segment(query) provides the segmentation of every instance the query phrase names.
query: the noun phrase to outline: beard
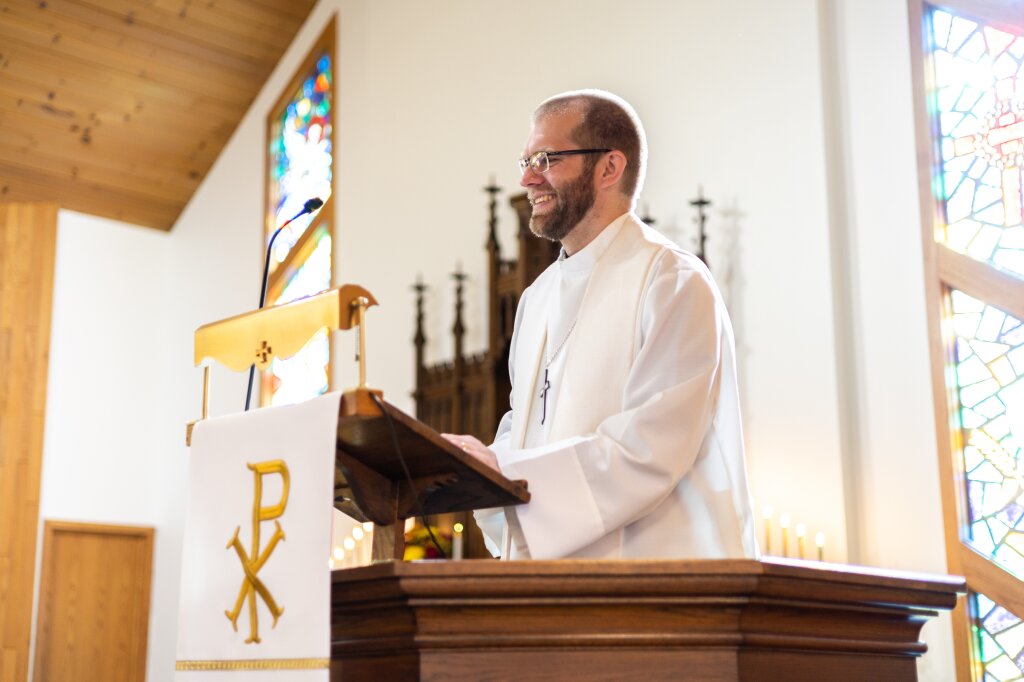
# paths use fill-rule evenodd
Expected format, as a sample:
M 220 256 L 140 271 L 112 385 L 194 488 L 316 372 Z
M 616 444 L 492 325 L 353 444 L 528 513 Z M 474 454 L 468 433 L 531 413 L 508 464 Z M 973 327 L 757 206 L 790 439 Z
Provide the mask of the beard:
M 593 206 L 596 194 L 592 179 L 592 165 L 589 169 L 585 166 L 580 174 L 561 189 L 551 188 L 555 195 L 555 208 L 544 215 L 532 214 L 529 223 L 530 230 L 537 236 L 553 241 L 561 241 L 578 225 Z

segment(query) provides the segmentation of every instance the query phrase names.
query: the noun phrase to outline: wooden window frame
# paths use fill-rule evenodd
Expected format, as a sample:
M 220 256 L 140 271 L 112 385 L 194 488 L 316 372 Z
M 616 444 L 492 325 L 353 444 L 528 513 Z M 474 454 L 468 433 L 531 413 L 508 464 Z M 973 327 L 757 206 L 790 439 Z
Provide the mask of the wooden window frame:
M 330 55 L 332 80 L 329 98 L 332 124 L 331 137 L 332 156 L 331 163 L 331 194 L 313 218 L 284 261 L 269 273 L 266 300 L 268 305 L 280 295 L 287 283 L 287 275 L 297 270 L 311 254 L 314 246 L 313 236 L 326 220 L 331 235 L 332 243 L 331 287 L 335 286 L 334 249 L 335 244 L 334 199 L 337 194 L 337 158 L 338 122 L 336 101 L 337 81 L 336 19 L 332 16 L 317 40 L 310 49 L 266 117 L 265 125 L 264 210 L 264 230 L 261 236 L 261 271 L 266 258 L 267 240 L 277 227 L 275 213 L 272 206 L 271 149 L 273 127 L 291 100 L 294 92 L 306 78 L 309 71 L 324 52 Z M 328 391 L 333 389 L 333 357 L 328 364 Z M 260 404 L 264 406 L 269 405 L 269 397 L 262 389 L 263 383 L 261 379 Z
M 983 593 L 1019 617 L 1024 617 L 1024 583 L 968 545 L 962 532 L 967 528 L 968 506 L 961 453 L 962 447 L 957 415 L 958 407 L 954 390 L 946 384 L 947 371 L 954 361 L 951 339 L 943 337 L 943 326 L 950 313 L 950 289 L 957 289 L 1024 321 L 1024 280 L 954 251 L 935 239 L 936 226 L 943 225 L 942 204 L 932 192 L 933 172 L 939 158 L 937 140 L 927 109 L 927 94 L 931 89 L 931 73 L 926 70 L 924 49 L 927 44 L 923 19 L 928 8 L 934 7 L 1019 31 L 1024 27 L 1024 0 L 908 0 L 910 40 L 920 208 L 933 400 L 948 571 L 965 576 L 969 590 Z M 967 599 L 962 599 L 953 613 L 957 679 L 967 681 L 974 679 L 971 661 L 974 639 L 970 633 L 971 618 Z

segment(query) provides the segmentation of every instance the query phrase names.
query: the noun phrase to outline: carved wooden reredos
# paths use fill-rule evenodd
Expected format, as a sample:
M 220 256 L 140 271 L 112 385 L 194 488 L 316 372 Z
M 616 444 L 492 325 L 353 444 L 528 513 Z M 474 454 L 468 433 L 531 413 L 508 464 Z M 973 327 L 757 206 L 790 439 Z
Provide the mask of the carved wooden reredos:
M 490 194 L 488 233 L 485 250 L 488 266 L 488 326 L 486 351 L 467 356 L 464 352 L 463 289 L 465 275 L 455 273 L 455 315 L 452 330 L 454 341 L 454 359 L 430 365 L 423 363 L 426 339 L 423 306 L 426 284 L 415 284 L 417 295 L 416 332 L 414 340 L 416 356 L 416 418 L 439 432 L 472 434 L 487 444 L 493 439 L 500 418 L 509 408 L 508 356 L 517 304 L 523 291 L 558 256 L 559 244 L 535 236 L 528 230 L 531 208 L 525 193 L 509 198 L 518 220 L 519 259 L 503 260 L 497 236 L 497 195 L 500 189 L 492 184 L 484 189 Z

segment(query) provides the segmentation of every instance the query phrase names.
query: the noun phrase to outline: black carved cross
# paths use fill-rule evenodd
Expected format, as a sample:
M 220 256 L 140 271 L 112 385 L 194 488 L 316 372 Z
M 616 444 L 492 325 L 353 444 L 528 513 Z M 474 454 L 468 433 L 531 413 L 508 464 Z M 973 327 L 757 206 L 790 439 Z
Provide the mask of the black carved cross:
M 703 188 L 699 185 L 697 198 L 688 202 L 697 209 L 698 214 L 694 221 L 698 226 L 698 257 L 707 265 L 709 265 L 706 250 L 706 242 L 707 238 L 706 227 L 706 214 L 705 209 L 711 205 L 711 201 L 707 199 L 703 196 Z

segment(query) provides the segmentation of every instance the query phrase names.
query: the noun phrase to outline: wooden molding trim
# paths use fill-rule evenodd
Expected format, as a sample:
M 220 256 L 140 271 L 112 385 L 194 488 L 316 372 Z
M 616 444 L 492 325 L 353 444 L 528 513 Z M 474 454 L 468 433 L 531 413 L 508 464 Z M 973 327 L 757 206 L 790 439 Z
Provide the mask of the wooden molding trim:
M 943 281 L 950 286 L 982 300 L 1024 321 L 1024 280 L 1013 275 L 954 251 L 940 244 L 936 247 L 940 277 Z
M 1008 275 L 951 250 L 935 241 L 935 227 L 945 221 L 941 204 L 933 194 L 932 179 L 938 154 L 934 124 L 927 110 L 927 95 L 932 85 L 925 64 L 925 11 L 933 7 L 945 8 L 960 14 L 983 17 L 996 23 L 1020 25 L 1024 0 L 944 0 L 940 2 L 908 0 L 908 10 L 919 201 L 924 267 L 933 404 L 948 571 L 966 576 L 970 587 L 988 594 L 1008 608 L 1020 602 L 1020 582 L 961 543 L 960 532 L 964 525 L 966 503 L 958 430 L 954 428 L 956 403 L 951 389 L 946 386 L 946 369 L 952 361 L 951 347 L 942 334 L 943 322 L 949 306 L 947 286 L 954 287 L 1014 314 L 1024 300 L 1024 284 Z M 960 601 L 952 616 L 957 679 L 964 682 L 972 681 L 971 652 L 975 644 L 970 634 L 970 617 L 965 599 Z
M 266 297 L 267 305 L 272 305 L 281 294 L 291 278 L 311 255 L 316 246 L 313 238 L 323 222 L 327 221 L 332 238 L 332 250 L 333 248 L 333 230 L 330 221 L 333 209 L 333 195 L 318 212 L 295 244 L 290 250 L 285 260 L 279 263 L 269 276 Z
M 925 40 L 923 19 L 925 6 L 924 0 L 908 0 L 908 24 L 918 180 L 918 194 L 922 241 L 933 407 L 944 531 L 948 571 L 957 574 L 962 573 L 960 566 L 960 521 L 962 502 L 958 496 L 957 477 L 950 431 L 950 404 L 944 378 L 948 351 L 942 335 L 942 312 L 945 300 L 938 269 L 934 228 L 941 216 L 940 209 L 933 195 L 931 182 L 935 146 L 931 121 L 927 109 L 928 73 L 925 68 L 924 53 Z M 971 664 L 971 642 L 966 600 L 961 600 L 951 614 L 957 680 L 968 682 L 972 679 Z
M 0 422 L 0 680 L 26 680 L 28 673 L 43 442 L 57 231 L 57 205 L 49 203 L 0 203 L 0 311 Z
M 63 678 L 68 670 L 89 669 L 96 678 L 145 682 L 154 534 L 154 528 L 59 521 L 45 521 L 43 536 L 43 551 L 35 650 L 34 682 Z
M 1019 617 L 1024 618 L 1024 583 L 967 545 L 962 544 L 958 547 L 961 554 L 961 565 L 970 590 L 976 592 L 980 592 Z
M 935 2 L 929 2 L 928 5 L 935 8 L 948 10 L 966 17 L 984 20 L 987 24 L 1012 30 L 1020 30 L 1024 23 L 1024 0 L 939 0 Z

